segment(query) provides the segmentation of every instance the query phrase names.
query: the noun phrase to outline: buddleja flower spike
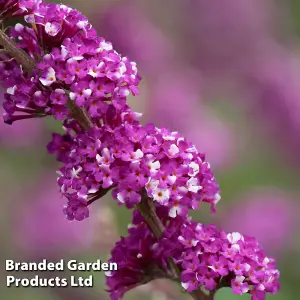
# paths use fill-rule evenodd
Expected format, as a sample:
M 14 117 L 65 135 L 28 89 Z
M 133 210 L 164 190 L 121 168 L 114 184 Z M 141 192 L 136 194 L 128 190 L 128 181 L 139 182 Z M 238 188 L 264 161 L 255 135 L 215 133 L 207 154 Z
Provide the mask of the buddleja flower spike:
M 250 293 L 253 300 L 264 299 L 267 292 L 277 293 L 279 272 L 275 267 L 273 259 L 266 256 L 255 240 L 237 233 L 226 234 L 212 225 L 207 226 L 191 221 L 188 211 L 197 209 L 203 201 L 209 204 L 213 213 L 220 198 L 220 191 L 205 155 L 201 153 L 188 141 L 177 132 L 171 132 L 165 128 L 158 128 L 152 124 L 142 125 L 137 119 L 142 115 L 131 110 L 126 100 L 129 94 L 138 95 L 139 76 L 136 64 L 114 50 L 112 44 L 97 35 L 92 26 L 82 14 L 64 5 L 47 3 L 41 0 L 0 0 L 0 19 L 5 20 L 23 17 L 27 26 L 17 23 L 7 34 L 0 29 L 1 58 L 0 69 L 0 79 L 6 90 L 4 105 L 4 120 L 8 125 L 23 119 L 52 116 L 63 123 L 64 134 L 53 133 L 48 149 L 63 165 L 58 171 L 58 186 L 67 203 L 64 210 L 67 219 L 80 221 L 88 217 L 91 210 L 90 205 L 111 190 L 113 197 L 118 204 L 134 210 L 128 237 L 121 239 L 113 250 L 111 259 L 119 264 L 119 270 L 106 276 L 111 299 L 120 299 L 127 290 L 157 278 L 167 278 L 180 282 L 183 288 L 196 299 L 212 300 L 217 290 L 225 286 L 231 286 L 234 293 L 239 294 Z

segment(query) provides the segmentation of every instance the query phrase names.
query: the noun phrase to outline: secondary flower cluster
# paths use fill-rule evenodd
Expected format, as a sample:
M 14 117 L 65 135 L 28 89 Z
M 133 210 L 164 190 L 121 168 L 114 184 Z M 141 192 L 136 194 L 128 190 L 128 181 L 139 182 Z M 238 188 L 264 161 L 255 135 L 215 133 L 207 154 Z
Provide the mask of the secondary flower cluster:
M 133 215 L 132 222 L 128 227 L 128 235 L 126 238 L 122 237 L 120 241 L 116 243 L 115 247 L 111 252 L 111 256 L 110 261 L 118 263 L 118 271 L 114 271 L 106 273 L 106 282 L 109 288 L 110 295 L 112 300 L 119 300 L 128 291 L 139 285 L 144 284 L 155 278 L 172 278 L 172 274 L 167 261 L 169 257 L 163 253 L 163 249 L 157 238 L 153 236 L 143 218 L 137 210 L 133 210 Z M 167 208 L 157 205 L 157 213 L 165 225 L 169 217 Z M 171 218 L 171 222 L 176 222 L 180 217 Z
M 157 213 L 167 226 L 164 236 L 160 239 L 155 239 L 147 227 L 143 218 L 135 211 L 132 225 L 130 224 L 128 237 L 121 239 L 112 252 L 111 260 L 118 262 L 122 269 L 121 275 L 119 271 L 108 274 L 107 283 L 112 294 L 112 299 L 119 299 L 123 293 L 133 287 L 146 281 L 148 277 L 161 275 L 168 278 L 170 271 L 166 260 L 171 256 L 181 269 L 181 284 L 183 288 L 190 292 L 202 287 L 213 293 L 223 287 L 231 287 L 233 292 L 237 294 L 251 294 L 251 300 L 265 300 L 266 292 L 275 293 L 279 290 L 279 272 L 274 265 L 274 259 L 267 257 L 260 246 L 254 238 L 244 236 L 237 232 L 227 233 L 219 230 L 213 225 L 205 225 L 180 217 L 170 219 L 166 210 L 159 207 Z M 147 274 L 141 270 L 148 270 Z M 125 252 L 125 248 L 130 250 Z
M 173 252 L 173 247 L 177 247 L 177 253 L 173 255 L 175 259 L 181 266 L 183 271 L 181 280 L 183 287 L 189 291 L 194 290 L 201 286 L 210 291 L 214 290 L 223 284 L 229 283 L 234 293 L 239 294 L 250 293 L 253 300 L 264 299 L 266 292 L 275 293 L 279 290 L 278 276 L 279 278 L 279 271 L 275 268 L 274 259 L 268 258 L 256 240 L 252 237 L 244 236 L 237 232 L 227 234 L 219 230 L 213 225 L 206 226 L 189 220 L 179 227 L 179 231 L 172 230 L 171 234 L 176 242 L 173 244 L 167 231 L 167 237 L 165 245 Z M 178 240 L 182 244 L 178 247 Z
M 141 218 L 136 210 L 134 213 L 134 218 L 128 229 L 129 236 L 120 240 L 112 251 L 110 261 L 118 263 L 118 271 L 106 272 L 106 282 L 109 288 L 111 300 L 119 300 L 128 291 L 138 286 L 146 283 L 154 279 L 168 277 L 167 271 L 168 269 L 166 257 L 160 256 L 158 250 L 155 246 L 158 246 L 157 239 L 153 236 L 144 222 L 136 220 Z
M 58 180 L 62 192 L 69 201 L 65 211 L 69 219 L 81 220 L 88 216 L 88 209 L 89 199 L 95 197 L 104 190 L 114 188 L 112 193 L 114 198 L 129 208 L 141 202 L 142 194 L 146 190 L 146 195 L 161 205 L 168 207 L 170 218 L 179 215 L 186 216 L 188 209 L 197 209 L 200 202 L 204 201 L 210 203 L 212 211 L 215 212 L 215 205 L 220 199 L 218 186 L 208 164 L 205 160 L 204 155 L 200 154 L 195 147 L 176 132 L 170 132 L 166 129 L 159 129 L 151 124 L 143 126 L 135 119 L 132 112 L 124 112 L 119 118 L 115 120 L 113 125 L 103 125 L 99 127 L 95 127 L 87 133 L 72 134 L 72 129 L 76 130 L 76 124 L 72 123 L 66 124 L 66 134 L 62 136 L 54 133 L 52 142 L 48 146 L 49 151 L 56 154 L 58 159 L 65 164 L 59 171 L 60 176 Z
M 101 37 L 97 37 L 96 33 L 85 17 L 75 10 L 71 9 L 64 5 L 56 4 L 47 4 L 40 1 L 35 1 L 35 6 L 32 5 L 31 13 L 25 15 L 25 20 L 32 25 L 32 28 L 17 23 L 10 33 L 10 37 L 37 62 L 30 75 L 14 61 L 5 64 L 1 66 L 2 75 L 0 79 L 8 89 L 4 106 L 6 111 L 5 120 L 9 124 L 20 119 L 53 115 L 56 119 L 63 120 L 70 116 L 67 107 L 68 101 L 72 101 L 78 106 L 87 110 L 91 118 L 95 118 L 99 121 L 111 106 L 118 111 L 126 107 L 126 97 L 131 93 L 138 94 L 137 88 L 140 78 L 137 74 L 136 64 L 123 57 L 113 49 L 112 45 Z M 12 8 L 18 6 L 14 5 L 9 6 L 10 2 L 6 5 Z

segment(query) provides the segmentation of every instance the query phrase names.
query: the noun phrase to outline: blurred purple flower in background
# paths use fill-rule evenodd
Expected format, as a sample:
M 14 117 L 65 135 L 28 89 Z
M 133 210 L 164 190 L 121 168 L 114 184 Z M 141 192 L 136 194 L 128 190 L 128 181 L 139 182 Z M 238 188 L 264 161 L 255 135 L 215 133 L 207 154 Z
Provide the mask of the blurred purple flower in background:
M 186 295 L 183 295 L 179 293 L 179 289 L 176 289 L 173 283 L 165 279 L 160 279 L 153 281 L 145 285 L 142 285 L 136 288 L 133 292 L 134 295 L 138 295 L 140 297 L 150 296 L 149 300 L 181 300 L 186 298 Z
M 93 233 L 93 241 L 92 246 L 97 252 L 104 253 L 109 252 L 112 248 L 117 240 L 118 240 L 119 236 L 116 224 L 117 224 L 115 216 L 113 211 L 111 207 L 104 201 L 104 197 L 99 204 L 99 212 L 95 215 L 94 222 L 94 229 L 92 229 Z
M 39 120 L 24 120 L 24 122 L 16 122 L 15 126 L 10 126 L 1 121 L 0 126 L 0 142 L 1 146 L 5 147 L 14 148 L 14 147 L 18 148 L 33 147 L 39 145 L 42 138 L 42 134 L 44 133 L 44 125 L 43 121 Z M 2 115 L 4 111 L 2 107 L 2 98 L 0 101 L 0 114 Z M 0 97 L 3 97 L 3 95 L 0 91 Z
M 220 1 L 194 1 L 177 0 L 178 7 L 188 12 L 180 15 L 182 19 L 182 29 L 180 43 L 177 47 L 183 46 L 181 50 L 190 61 L 191 65 L 198 67 L 202 74 L 204 94 L 209 90 L 216 90 L 216 80 L 222 78 L 224 84 L 234 82 L 239 90 L 237 103 L 246 108 L 251 107 L 252 120 L 258 126 L 258 130 L 268 134 L 276 140 L 277 144 L 284 152 L 285 157 L 299 163 L 300 139 L 300 94 L 299 87 L 300 71 L 299 54 L 290 45 L 283 47 L 278 32 L 278 27 L 282 31 L 287 31 L 286 26 L 279 22 L 277 17 L 282 13 L 280 5 L 276 7 L 272 1 L 247 0 L 243 1 L 227 0 L 222 2 L 227 9 L 220 9 Z
M 73 255 L 89 248 L 93 241 L 93 224 L 96 221 L 91 218 L 83 222 L 68 222 L 63 215 L 62 210 L 64 203 L 56 184 L 56 175 L 54 172 L 41 177 L 28 193 L 24 191 L 24 201 L 20 204 L 21 208 L 15 212 L 15 229 L 18 234 L 17 243 L 22 249 L 31 255 L 52 255 L 58 253 L 60 258 L 63 253 L 69 254 L 71 250 Z
M 249 72 L 245 74 L 246 98 L 251 114 L 257 119 L 256 125 L 258 130 L 268 134 L 273 138 L 273 142 L 277 144 L 279 149 L 283 151 L 285 158 L 300 164 L 300 159 L 299 155 L 300 147 L 300 91 L 299 87 L 300 75 L 300 61 L 297 53 L 274 44 L 257 58 L 254 64 L 249 67 Z
M 274 27 L 273 21 L 274 11 L 272 1 L 248 0 L 239 1 L 233 0 L 222 0 L 224 1 L 213 0 L 209 1 L 203 0 L 194 1 L 190 0 L 177 0 L 177 9 L 187 12 L 180 15 L 181 21 L 181 40 L 178 46 L 193 66 L 197 66 L 205 75 L 205 77 L 235 74 L 248 58 L 252 56 L 260 48 L 260 43 L 270 38 L 270 33 Z
M 62 212 L 62 208 L 65 203 L 56 185 L 56 174 L 54 172 L 46 174 L 39 179 L 29 192 L 23 192 L 27 195 L 21 204 L 20 210 L 16 211 L 14 217 L 16 218 L 15 225 L 15 229 L 18 234 L 16 243 L 25 251 L 32 254 L 42 253 L 51 255 L 56 254 L 77 254 L 92 248 L 97 249 L 97 253 L 105 253 L 109 251 L 118 238 L 116 223 L 113 212 L 104 199 L 99 203 L 93 218 L 89 218 L 84 222 L 68 222 Z
M 262 244 L 265 249 L 271 253 L 283 252 L 291 249 L 293 236 L 297 227 L 297 222 L 299 207 L 296 206 L 296 199 L 291 195 L 281 190 L 275 188 L 271 189 L 264 188 L 254 190 L 235 201 L 233 205 L 227 207 L 227 213 L 222 214 L 222 218 L 220 221 L 224 229 L 229 231 L 236 230 L 242 233 L 242 234 L 251 235 L 255 234 L 258 241 Z
M 150 21 L 146 13 L 139 4 L 139 2 L 134 0 L 130 0 L 126 1 L 118 1 L 109 6 L 104 12 L 101 18 L 95 19 L 95 25 L 98 25 L 101 30 L 106 36 L 115 46 L 120 51 L 127 54 L 130 58 L 135 60 L 138 64 L 140 69 L 143 74 L 156 76 L 159 70 L 164 70 L 174 62 L 175 53 L 175 49 L 171 39 L 166 36 L 163 32 Z M 130 38 L 130 43 L 127 42 Z M 122 30 L 119 29 L 121 25 Z

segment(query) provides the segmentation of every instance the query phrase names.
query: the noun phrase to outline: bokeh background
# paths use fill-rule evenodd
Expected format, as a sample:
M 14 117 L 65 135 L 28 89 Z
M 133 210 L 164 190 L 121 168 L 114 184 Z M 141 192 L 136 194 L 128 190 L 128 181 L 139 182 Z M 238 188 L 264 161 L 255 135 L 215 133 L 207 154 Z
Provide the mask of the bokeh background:
M 211 216 L 205 205 L 192 214 L 194 218 L 204 223 L 215 223 L 227 230 L 233 230 L 256 236 L 269 254 L 277 258 L 281 274 L 282 289 L 276 296 L 268 296 L 269 300 L 295 300 L 299 298 L 300 240 L 299 232 L 300 188 L 300 6 L 299 0 L 82 0 L 62 2 L 80 10 L 88 16 L 100 35 L 113 43 L 118 51 L 136 61 L 142 77 L 141 95 L 129 100 L 135 110 L 144 113 L 143 122 L 152 121 L 158 126 L 166 126 L 179 131 L 195 143 L 199 150 L 206 153 L 222 189 L 222 198 L 217 207 L 217 215 Z M 0 255 L 2 259 L 14 259 L 18 261 L 38 261 L 43 258 L 55 261 L 63 258 L 92 261 L 98 258 L 107 259 L 110 249 L 121 235 L 125 235 L 130 216 L 128 211 L 117 206 L 109 196 L 93 204 L 90 218 L 81 222 L 68 222 L 61 213 L 64 202 L 57 191 L 55 171 L 58 165 L 47 152 L 45 147 L 53 130 L 60 131 L 60 126 L 52 120 L 38 121 L 25 120 L 12 126 L 0 124 L 0 188 L 1 192 L 0 229 L 1 240 Z M 1 299 L 44 300 L 97 300 L 108 300 L 103 274 L 99 272 L 94 273 L 94 288 L 5 288 L 6 272 L 1 271 Z M 186 297 L 178 287 L 163 280 L 144 286 L 128 294 L 126 299 L 172 300 Z M 229 289 L 223 289 L 216 296 L 217 300 L 247 299 L 250 297 L 233 295 Z M 56 277 L 64 274 L 42 273 L 41 276 Z

